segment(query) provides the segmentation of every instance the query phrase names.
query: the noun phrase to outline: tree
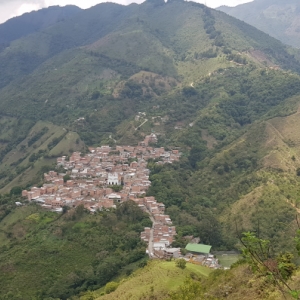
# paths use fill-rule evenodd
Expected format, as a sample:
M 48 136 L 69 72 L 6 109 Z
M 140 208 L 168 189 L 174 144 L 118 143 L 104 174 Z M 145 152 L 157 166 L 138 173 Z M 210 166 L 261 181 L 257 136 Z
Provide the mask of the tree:
M 180 259 L 176 260 L 176 266 L 182 269 L 185 269 L 186 267 L 186 261 L 183 259 Z
M 63 177 L 64 182 L 66 182 L 71 179 L 70 175 L 68 174 L 67 174 L 64 176 Z
M 22 193 L 22 188 L 20 186 L 17 186 L 13 187 L 10 191 L 10 195 L 21 195 Z
M 112 282 L 107 283 L 105 287 L 105 293 L 108 294 L 109 294 L 116 290 L 118 286 L 118 283 L 112 281 Z
M 120 192 L 123 188 L 123 186 L 121 185 L 113 185 L 109 187 L 115 192 Z
M 294 256 L 290 253 L 286 252 L 276 256 L 272 253 L 272 249 L 270 241 L 268 240 L 261 239 L 251 232 L 245 232 L 240 239 L 241 242 L 244 247 L 243 251 L 243 255 L 246 259 L 254 271 L 259 273 L 272 281 L 273 284 L 285 295 L 286 291 L 284 290 L 287 289 L 289 294 L 296 299 L 300 299 L 300 291 L 292 290 L 287 281 L 289 279 L 290 279 L 296 269 L 295 265 L 292 261 Z M 297 246 L 299 246 L 299 240 L 297 236 L 296 239 Z M 300 235 L 299 231 L 296 235 Z
M 88 291 L 88 292 L 83 295 L 85 296 L 80 297 L 80 300 L 92 300 L 96 299 L 96 298 L 93 292 L 92 291 Z

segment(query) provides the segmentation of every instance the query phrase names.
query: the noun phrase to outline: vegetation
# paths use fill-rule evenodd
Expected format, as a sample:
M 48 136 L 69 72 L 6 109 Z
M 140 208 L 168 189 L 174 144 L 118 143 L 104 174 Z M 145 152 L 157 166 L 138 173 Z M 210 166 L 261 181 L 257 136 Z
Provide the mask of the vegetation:
M 105 293 L 108 294 L 112 293 L 113 292 L 117 289 L 118 285 L 118 283 L 114 282 L 110 282 L 106 284 L 105 287 Z
M 92 216 L 87 215 L 83 207 L 67 210 L 61 215 L 46 212 L 33 205 L 15 207 L 20 198 L 21 190 L 42 182 L 43 173 L 55 168 L 56 157 L 77 151 L 86 152 L 88 146 L 127 144 L 136 143 L 152 132 L 158 133 L 158 147 L 179 148 L 183 155 L 179 162 L 162 166 L 154 160 L 148 163 L 152 185 L 147 194 L 164 203 L 178 233 L 173 246 L 184 248 L 187 242 L 186 236 L 200 237 L 201 242 L 212 245 L 215 250 L 230 250 L 239 248 L 238 234 L 257 231 L 259 223 L 260 240 L 275 245 L 273 260 L 277 267 L 283 266 L 281 275 L 289 282 L 293 263 L 291 256 L 280 256 L 281 252 L 291 250 L 296 224 L 294 217 L 300 203 L 299 142 L 300 65 L 296 49 L 293 56 L 284 45 L 252 27 L 226 15 L 193 2 L 151 0 L 139 5 L 122 6 L 110 3 L 102 4 L 74 15 L 70 18 L 32 34 L 3 45 L 0 52 L 0 189 L 5 195 L 0 198 L 0 240 L 3 246 L 0 255 L 0 279 L 1 291 L 6 298 L 35 299 L 83 297 L 90 300 L 104 292 L 103 299 L 134 299 L 133 296 L 145 299 L 175 299 L 183 294 L 190 298 L 197 293 L 198 298 L 217 299 L 230 295 L 231 299 L 241 299 L 241 286 L 252 288 L 249 283 L 254 277 L 243 264 L 228 273 L 219 271 L 206 280 L 201 280 L 211 271 L 188 263 L 185 268 L 177 268 L 174 262 L 156 263 L 130 275 L 139 263 L 145 264 L 145 245 L 140 241 L 139 234 L 151 221 L 131 202 L 118 206 L 116 210 L 102 212 Z M 258 279 L 253 288 L 254 299 L 264 287 L 264 280 Z M 266 283 L 266 292 L 260 292 L 267 299 L 273 285 Z M 130 283 L 138 287 L 134 292 L 129 289 Z M 146 112 L 142 119 L 137 118 L 138 112 Z M 123 275 L 129 276 L 124 283 L 120 282 Z M 123 187 L 113 186 L 116 193 Z M 193 279 L 183 283 L 187 275 Z M 164 284 L 162 278 L 169 278 Z
M 185 269 L 186 265 L 186 261 L 183 259 L 179 259 L 176 261 L 176 265 L 178 268 Z
M 1 295 L 5 298 L 12 293 L 22 299 L 31 299 L 35 297 L 42 299 L 49 297 L 65 299 L 88 289 L 95 289 L 103 286 L 113 278 L 123 272 L 123 268 L 145 258 L 145 246 L 140 240 L 139 236 L 142 229 L 150 223 L 149 218 L 133 203 L 129 201 L 117 207 L 116 211 L 104 212 L 90 216 L 80 206 L 61 215 L 44 211 L 37 206 L 33 205 L 17 208 L 11 208 L 7 205 L 1 215 L 1 245 L 0 266 L 2 271 L 0 277 L 1 287 Z M 13 198 L 3 198 L 2 203 L 13 203 Z M 15 286 L 19 286 L 16 291 Z
M 217 299 L 231 299 L 235 300 L 242 299 L 273 299 L 277 300 L 288 299 L 296 299 L 292 295 L 286 294 L 284 299 L 281 292 L 275 288 L 271 281 L 264 277 L 254 275 L 246 264 L 240 262 L 239 264 L 227 271 L 221 270 L 212 271 L 207 268 L 187 263 L 187 268 L 183 270 L 176 267 L 174 262 L 150 261 L 147 266 L 133 273 L 131 276 L 120 282 L 117 290 L 108 295 L 103 295 L 101 290 L 93 292 L 91 296 L 95 299 L 132 299 L 172 299 L 181 299 L 200 300 L 208 299 L 212 300 Z M 289 280 L 289 283 L 293 283 L 296 287 L 299 282 L 299 272 L 295 272 L 293 281 Z M 85 295 L 80 298 L 85 300 Z M 209 271 L 206 274 L 201 271 Z
M 267 0 L 258 1 L 249 3 L 235 7 L 231 7 L 223 6 L 218 9 L 232 16 L 244 21 L 269 34 L 282 42 L 295 47 L 299 47 L 299 36 L 294 22 L 299 18 L 299 4 L 297 1 L 293 0 L 286 1 L 284 4 L 278 1 L 274 7 L 274 2 Z
M 102 290 L 96 291 L 93 294 L 94 298 L 103 300 L 118 299 L 122 300 L 130 298 L 133 299 L 169 299 L 169 293 L 177 290 L 180 285 L 185 281 L 187 277 L 191 278 L 192 277 L 198 280 L 205 279 L 211 272 L 211 270 L 207 268 L 187 263 L 185 269 L 181 269 L 177 267 L 174 261 L 158 261 L 152 260 L 143 268 L 136 271 L 131 275 L 120 282 L 117 290 L 109 294 L 101 295 Z
M 282 253 L 276 257 L 271 253 L 272 249 L 270 243 L 270 241 L 261 239 L 255 236 L 255 234 L 250 232 L 245 232 L 241 238 L 241 242 L 244 246 L 243 253 L 244 256 L 248 261 L 253 270 L 259 272 L 263 276 L 267 277 L 283 294 L 285 297 L 285 288 L 295 299 L 299 299 L 300 295 L 300 290 L 292 290 L 288 283 L 288 281 L 295 272 L 296 270 L 296 266 L 293 262 L 293 256 L 290 252 Z

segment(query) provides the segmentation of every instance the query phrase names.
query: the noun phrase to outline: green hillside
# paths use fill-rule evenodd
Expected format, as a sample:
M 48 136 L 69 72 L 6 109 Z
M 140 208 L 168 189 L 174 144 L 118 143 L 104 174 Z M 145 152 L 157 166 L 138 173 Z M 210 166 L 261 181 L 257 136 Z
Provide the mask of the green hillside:
M 222 11 L 249 24 L 250 24 L 276 38 L 284 43 L 298 48 L 300 46 L 299 39 L 299 16 L 300 8 L 298 0 L 288 0 L 284 1 L 278 0 L 256 0 L 233 7 L 222 6 L 217 9 Z
M 24 15 L 10 19 L 0 26 L 0 51 L 9 46 L 11 42 L 20 38 L 44 29 L 53 25 L 59 22 L 63 22 L 77 14 L 81 9 L 78 7 L 72 5 L 68 5 L 64 7 L 57 6 L 53 6 L 46 9 L 42 9 L 38 11 L 34 11 L 29 13 L 25 13 Z
M 9 192 L 12 187 L 17 186 L 28 186 L 41 182 L 43 173 L 55 167 L 57 157 L 65 154 L 69 154 L 75 151 L 81 151 L 85 149 L 85 146 L 76 132 L 72 132 L 48 122 L 38 121 L 35 125 L 30 121 L 25 121 L 21 122 L 14 118 L 3 117 L 1 120 L 2 125 L 0 138 L 2 147 L 0 169 L 0 190 L 2 193 Z
M 29 167 L 24 156 L 31 157 L 35 154 L 33 147 L 45 143 L 40 135 L 40 141 L 28 148 L 26 153 L 11 151 L 15 147 L 21 147 L 29 138 L 31 128 L 39 121 L 55 123 L 59 137 L 63 137 L 63 131 L 74 132 L 72 142 L 49 154 L 43 146 L 38 156 L 39 160 L 54 158 L 60 154 L 68 155 L 71 150 L 83 149 L 75 133 L 88 145 L 111 142 L 110 135 L 122 143 L 134 143 L 140 140 L 145 132 L 135 131 L 132 121 L 136 112 L 145 110 L 155 118 L 161 114 L 170 115 L 171 108 L 173 116 L 164 126 L 155 127 L 158 122 L 149 122 L 145 124 L 148 133 L 153 129 L 165 132 L 172 132 L 177 123 L 190 121 L 197 117 L 197 111 L 204 108 L 216 96 L 209 92 L 204 101 L 197 101 L 197 96 L 190 97 L 189 92 L 181 93 L 182 89 L 204 84 L 211 75 L 217 85 L 223 84 L 220 74 L 222 70 L 246 68 L 245 79 L 249 70 L 258 68 L 280 66 L 284 69 L 299 70 L 299 63 L 293 56 L 289 55 L 285 47 L 277 41 L 245 24 L 216 11 L 211 10 L 200 4 L 179 2 L 157 4 L 148 2 L 139 5 L 122 6 L 106 3 L 76 14 L 71 18 L 26 37 L 14 41 L 0 53 L 1 76 L 0 80 L 1 92 L 0 100 L 1 122 L 7 124 L 3 129 L 0 150 L 0 159 L 2 164 L 10 157 L 10 161 L 1 172 L 1 187 L 7 192 L 14 184 L 25 185 L 36 180 L 27 180 L 36 176 L 39 166 L 25 176 L 25 182 L 19 175 Z M 152 108 L 158 105 L 162 107 L 154 112 Z M 190 107 L 183 110 L 185 103 Z M 232 85 L 230 78 L 226 84 Z M 124 128 L 129 129 L 123 133 Z
M 138 142 L 144 135 L 153 131 L 158 132 L 160 145 L 181 147 L 186 154 L 181 167 L 187 178 L 182 182 L 188 182 L 189 190 L 181 184 L 166 191 L 167 186 L 153 186 L 149 193 L 161 198 L 167 206 L 175 205 L 182 210 L 192 210 L 196 204 L 215 220 L 221 223 L 219 212 L 223 211 L 225 204 L 230 205 L 260 185 L 261 177 L 255 173 L 263 168 L 261 161 L 273 148 L 264 148 L 264 140 L 252 140 L 256 131 L 263 132 L 265 123 L 256 123 L 268 118 L 292 114 L 298 104 L 298 97 L 290 98 L 300 93 L 300 76 L 287 70 L 299 70 L 299 64 L 281 43 L 254 28 L 224 14 L 194 3 L 176 2 L 161 4 L 147 2 L 141 5 L 120 6 L 113 4 L 102 4 L 79 14 L 67 21 L 15 42 L 1 54 L 4 60 L 6 54 L 18 57 L 14 51 L 21 45 L 20 52 L 43 49 L 41 53 L 46 60 L 25 77 L 15 79 L 1 89 L 0 106 L 3 122 L 10 131 L 3 130 L 1 148 L 1 188 L 4 193 L 14 186 L 25 186 L 39 181 L 42 171 L 60 155 L 84 148 L 80 139 L 88 145 L 98 145 L 102 143 L 113 143 L 113 139 L 125 144 Z M 49 47 L 50 39 L 40 42 L 46 32 L 56 36 L 61 33 L 77 43 L 63 43 L 63 48 L 57 47 L 51 52 Z M 218 237 L 212 241 L 209 233 L 204 233 L 210 243 L 220 246 L 233 247 L 235 241 L 226 239 L 227 231 L 219 228 L 216 232 Z M 149 120 L 137 130 L 134 116 L 139 111 L 146 111 Z M 187 231 L 199 235 L 205 225 L 198 220 Z M 92 29 L 95 34 L 85 34 L 96 16 L 100 23 Z M 81 24 L 80 31 L 72 35 L 70 31 L 75 21 Z M 231 155 L 225 156 L 229 148 L 233 150 Z M 176 173 L 176 167 L 173 176 L 182 176 L 181 172 Z M 250 147 L 242 139 L 249 139 Z M 113 22 L 114 16 L 118 16 L 118 22 Z M 296 168 L 297 160 L 290 162 Z M 5 60 L 8 64 L 14 60 Z M 22 131 L 18 130 L 22 123 Z
M 0 239 L 1 244 L 0 265 L 1 272 L 0 277 L 1 299 L 20 299 L 24 300 L 36 298 L 41 299 L 66 299 L 87 289 L 96 289 L 104 285 L 115 276 L 125 274 L 126 270 L 133 270 L 137 267 L 140 260 L 145 258 L 145 246 L 140 240 L 140 231 L 151 222 L 149 218 L 133 203 L 127 202 L 114 211 L 106 212 L 91 216 L 80 206 L 61 215 L 43 210 L 38 205 L 30 205 L 14 209 L 4 217 L 1 213 L 0 224 L 1 228 Z M 4 199 L 1 198 L 1 211 L 4 207 Z
M 139 299 L 168 299 L 168 295 L 172 292 L 176 291 L 178 288 L 188 277 L 192 276 L 199 279 L 205 279 L 212 271 L 208 268 L 188 263 L 187 264 L 185 269 L 181 269 L 177 267 L 174 261 L 169 262 L 153 261 L 149 261 L 147 266 L 135 272 L 130 276 L 120 282 L 120 285 L 115 292 L 100 296 L 104 293 L 100 290 L 93 293 L 95 299 L 107 300 L 114 299 L 130 299 L 134 300 Z
M 100 300 L 121 299 L 147 299 L 181 300 L 179 299 L 198 300 L 202 300 L 207 299 L 212 300 L 229 298 L 234 300 L 271 299 L 276 300 L 289 299 L 293 299 L 287 292 L 284 296 L 269 283 L 262 278 L 255 276 L 250 272 L 246 265 L 237 266 L 230 270 L 225 271 L 221 270 L 213 271 L 204 267 L 187 263 L 185 270 L 177 268 L 174 262 L 167 262 L 151 261 L 144 268 L 137 271 L 125 279 L 120 281 L 115 291 L 105 294 L 104 289 L 93 292 L 88 292 L 80 298 L 81 300 L 92 299 Z M 294 275 L 294 284 L 299 284 L 299 272 Z
M 189 98 L 194 99 L 211 93 L 208 97 L 213 100 L 193 118 L 182 124 L 182 130 L 174 130 L 168 142 L 183 149 L 187 147 L 187 152 L 180 164 L 161 168 L 150 163 L 152 185 L 148 193 L 162 200 L 168 208 L 167 210 L 179 230 L 178 245 L 185 245 L 181 237 L 187 235 L 200 236 L 203 242 L 220 248 L 225 247 L 229 249 L 236 247 L 236 224 L 239 232 L 257 229 L 257 219 L 260 223 L 260 234 L 277 242 L 278 251 L 291 248 L 289 243 L 282 239 L 282 235 L 289 236 L 291 244 L 295 229 L 295 208 L 299 203 L 298 187 L 299 183 L 298 169 L 299 165 L 299 156 L 297 122 L 299 102 L 299 96 L 288 98 L 278 91 L 290 93 L 292 89 L 283 87 L 285 74 L 277 71 L 262 74 L 256 70 L 249 73 L 234 70 L 227 73 L 226 78 L 222 73 L 219 88 L 216 79 L 195 88 L 197 95 Z M 180 115 L 173 115 L 176 120 L 193 116 L 182 109 Z M 235 77 L 235 86 L 223 83 Z M 297 76 L 294 85 L 290 76 L 286 83 L 296 86 Z M 265 94 L 268 83 L 272 88 Z M 214 85 L 214 90 L 210 89 L 210 84 Z M 258 189 L 260 193 L 252 194 Z M 276 96 L 279 102 L 276 106 Z M 189 103 L 182 104 L 188 107 Z M 281 103 L 284 98 L 288 99 Z
M 187 243 L 186 236 L 200 237 L 202 243 L 212 244 L 214 250 L 240 250 L 238 235 L 245 231 L 259 232 L 260 236 L 271 241 L 276 255 L 284 251 L 296 252 L 293 241 L 297 225 L 295 216 L 299 213 L 300 157 L 299 139 L 300 67 L 297 50 L 293 49 L 294 57 L 286 46 L 257 29 L 223 13 L 192 2 L 150 0 L 140 5 L 134 4 L 127 6 L 105 3 L 80 12 L 67 20 L 12 42 L 0 54 L 0 192 L 5 195 L 1 196 L 0 241 L 2 246 L 0 254 L 0 279 L 1 293 L 8 299 L 78 299 L 90 290 L 100 297 L 106 283 L 113 280 L 120 280 L 144 263 L 145 245 L 140 242 L 139 235 L 143 227 L 149 225 L 149 220 L 135 205 L 91 216 L 80 209 L 56 215 L 41 210 L 33 205 L 15 208 L 14 202 L 20 200 L 14 193 L 42 182 L 43 173 L 53 168 L 57 157 L 77 151 L 85 152 L 88 146 L 127 144 L 136 144 L 153 131 L 158 135 L 158 147 L 179 148 L 182 153 L 180 162 L 163 166 L 149 160 L 151 187 L 147 194 L 164 203 L 178 234 L 173 246 L 184 248 Z M 196 282 L 188 283 L 206 299 L 206 290 L 211 299 L 221 299 L 230 293 L 224 285 L 227 279 L 234 288 L 231 299 L 242 299 L 244 285 L 253 289 L 253 299 L 280 299 L 271 284 L 262 292 L 264 279 L 257 279 L 244 265 L 229 273 L 216 272 L 206 280 L 201 267 L 190 265 L 184 270 L 174 267 L 174 263 L 164 262 L 150 265 L 127 278 L 113 294 L 104 295 L 103 299 L 111 299 L 115 295 L 121 299 L 167 299 L 171 291 L 184 290 L 184 277 L 193 275 Z M 145 112 L 145 118 L 138 120 L 137 112 Z M 171 276 L 164 284 L 161 279 L 167 274 Z M 140 286 L 131 292 L 130 285 Z M 199 279 L 204 288 L 198 287 Z

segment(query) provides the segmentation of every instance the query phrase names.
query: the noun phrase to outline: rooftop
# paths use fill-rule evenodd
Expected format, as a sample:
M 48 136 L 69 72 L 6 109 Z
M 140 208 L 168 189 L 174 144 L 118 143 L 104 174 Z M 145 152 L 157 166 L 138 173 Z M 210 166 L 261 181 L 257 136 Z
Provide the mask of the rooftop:
M 203 244 L 196 244 L 190 243 L 184 248 L 187 250 L 193 252 L 209 254 L 212 246 Z

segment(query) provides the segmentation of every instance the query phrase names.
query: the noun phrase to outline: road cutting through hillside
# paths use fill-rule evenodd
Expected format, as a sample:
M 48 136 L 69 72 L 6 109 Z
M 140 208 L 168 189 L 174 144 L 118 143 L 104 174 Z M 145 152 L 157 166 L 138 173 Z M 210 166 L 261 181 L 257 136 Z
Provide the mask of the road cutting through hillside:
M 145 119 L 145 121 L 136 128 L 135 127 L 135 131 L 139 129 L 137 128 L 139 128 L 145 124 L 148 120 L 149 119 Z

